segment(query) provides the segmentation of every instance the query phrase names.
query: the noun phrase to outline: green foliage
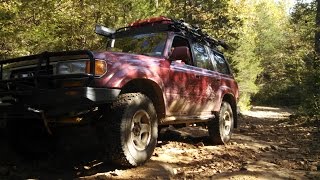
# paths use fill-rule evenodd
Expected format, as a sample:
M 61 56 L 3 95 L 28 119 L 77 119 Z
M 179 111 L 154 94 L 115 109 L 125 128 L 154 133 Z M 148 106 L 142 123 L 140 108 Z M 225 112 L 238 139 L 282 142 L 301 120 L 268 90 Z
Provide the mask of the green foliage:
M 261 60 L 261 64 L 264 69 L 258 78 L 257 82 L 260 87 L 260 91 L 255 97 L 255 101 L 266 104 L 267 103 L 272 104 L 291 105 L 288 103 L 293 103 L 295 99 L 289 98 L 294 94 L 288 94 L 288 91 L 292 90 L 296 91 L 294 82 L 297 78 L 297 66 L 302 67 L 298 60 L 296 61 L 293 59 L 292 52 L 290 52 L 290 47 L 296 44 L 292 44 L 293 38 L 295 33 L 293 33 L 289 23 L 289 17 L 284 13 L 284 7 L 280 4 L 272 4 L 272 8 L 274 9 L 273 14 L 268 11 L 267 4 L 263 3 L 257 6 L 258 15 L 260 22 L 257 28 L 259 32 L 258 39 L 258 44 L 256 50 L 258 56 Z
M 240 87 L 241 93 L 240 104 L 245 108 L 249 106 L 251 102 L 251 97 L 257 93 L 262 93 L 263 97 L 267 97 L 266 93 L 272 93 L 273 88 L 272 84 L 278 81 L 279 83 L 282 79 L 278 76 L 285 73 L 283 72 L 284 66 L 284 50 L 283 45 L 286 40 L 285 34 L 286 34 L 286 23 L 287 18 L 285 13 L 285 8 L 280 4 L 270 1 L 266 1 L 262 0 L 258 1 L 243 0 L 235 3 L 234 6 L 238 8 L 246 6 L 240 12 L 243 23 L 239 30 L 240 30 L 240 37 L 237 42 L 239 46 L 235 51 L 233 55 L 233 64 L 236 69 L 236 76 Z
M 152 0 L 148 1 L 136 0 L 48 0 L 44 1 L 32 0 L 5 0 L 0 2 L 0 60 L 18 56 L 39 53 L 45 51 L 56 51 L 78 49 L 99 49 L 104 46 L 101 39 L 93 33 L 94 24 L 102 24 L 112 28 L 119 28 L 139 19 L 161 15 L 184 20 L 200 27 L 211 36 L 226 40 L 231 47 L 229 51 L 225 52 L 228 57 L 240 87 L 240 105 L 244 108 L 248 107 L 252 101 L 256 103 L 286 105 L 300 107 L 301 111 L 310 114 L 320 114 L 320 97 L 319 93 L 320 85 L 320 65 L 319 60 L 320 52 L 315 51 L 315 31 L 320 36 L 320 24 L 316 26 L 315 21 L 317 9 L 316 2 L 306 3 L 299 1 L 289 13 L 287 4 L 292 1 L 286 0 L 271 1 L 267 0 L 239 0 L 235 1 L 223 0 L 208 1 L 200 0 Z M 317 17 L 320 22 L 320 12 Z
M 294 7 L 287 21 L 286 31 L 283 37 L 275 41 L 277 42 L 281 42 L 282 47 L 278 47 L 272 51 L 276 56 L 271 59 L 275 62 L 270 63 L 270 61 L 264 60 L 262 64 L 265 69 L 259 78 L 258 83 L 263 87 L 255 97 L 255 100 L 265 104 L 293 106 L 298 108 L 302 114 L 315 115 L 320 115 L 320 96 L 319 92 L 320 88 L 319 83 L 320 79 L 319 62 L 317 52 L 315 52 L 315 37 L 316 27 L 316 14 L 317 10 L 315 2 L 307 3 L 298 2 Z M 262 48 L 265 50 L 269 48 Z M 278 33 L 277 37 L 280 37 Z
M 19 45 L 20 37 L 16 36 L 16 33 L 20 30 L 15 27 L 15 23 L 14 22 L 18 15 L 18 10 L 17 6 L 20 5 L 16 2 L 12 1 L 1 1 L 0 4 L 0 35 L 1 39 L 0 44 L 0 58 L 2 59 L 7 58 L 14 55 L 19 55 L 24 54 L 22 49 L 15 48 Z

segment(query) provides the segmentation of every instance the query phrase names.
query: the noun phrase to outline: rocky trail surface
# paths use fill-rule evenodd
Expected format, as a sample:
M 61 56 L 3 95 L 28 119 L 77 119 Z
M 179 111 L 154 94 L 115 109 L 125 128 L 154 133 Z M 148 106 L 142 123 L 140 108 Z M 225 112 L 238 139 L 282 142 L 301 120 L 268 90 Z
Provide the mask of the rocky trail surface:
M 5 136 L 1 136 L 0 165 L 0 179 L 24 179 L 28 178 L 41 179 L 87 179 L 91 180 L 114 179 L 233 179 L 237 180 L 256 179 L 320 179 L 320 133 L 319 124 L 306 124 L 299 120 L 290 119 L 290 111 L 286 109 L 254 106 L 250 111 L 243 112 L 240 118 L 240 127 L 236 129 L 232 141 L 226 145 L 211 145 L 207 137 L 208 133 L 206 129 L 201 127 L 167 128 L 161 131 L 158 144 L 153 156 L 145 165 L 135 168 L 127 169 L 104 163 L 99 159 L 99 152 L 89 148 L 90 155 L 81 151 L 70 154 L 61 153 L 57 156 L 40 159 L 22 159 L 10 150 L 6 145 Z

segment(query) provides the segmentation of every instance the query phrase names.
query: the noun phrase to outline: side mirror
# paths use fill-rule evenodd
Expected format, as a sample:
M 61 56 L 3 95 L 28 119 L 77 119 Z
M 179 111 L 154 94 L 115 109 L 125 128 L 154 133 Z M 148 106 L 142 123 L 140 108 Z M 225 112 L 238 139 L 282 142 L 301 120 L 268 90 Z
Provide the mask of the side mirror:
M 189 48 L 185 46 L 180 46 L 182 47 L 174 47 L 171 53 L 170 58 L 173 61 L 180 60 L 186 63 L 187 65 L 188 63 L 189 62 L 191 58 Z
M 95 33 L 103 36 L 110 36 L 116 32 L 116 31 L 110 28 L 105 27 L 101 25 L 96 25 L 95 28 Z

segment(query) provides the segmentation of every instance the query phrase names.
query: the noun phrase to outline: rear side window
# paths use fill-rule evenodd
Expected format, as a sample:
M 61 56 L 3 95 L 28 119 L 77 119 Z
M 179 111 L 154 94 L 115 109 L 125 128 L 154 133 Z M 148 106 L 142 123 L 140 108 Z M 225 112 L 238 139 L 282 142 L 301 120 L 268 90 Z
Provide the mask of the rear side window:
M 230 71 L 228 65 L 226 61 L 223 57 L 223 56 L 220 55 L 216 53 L 212 52 L 213 54 L 214 60 L 216 64 L 217 71 L 223 74 L 230 74 Z
M 212 63 L 210 60 L 210 58 L 206 49 L 205 46 L 199 43 L 194 43 L 193 45 L 192 43 L 192 48 L 194 56 L 195 63 L 197 67 L 204 68 L 210 70 L 214 70 Z

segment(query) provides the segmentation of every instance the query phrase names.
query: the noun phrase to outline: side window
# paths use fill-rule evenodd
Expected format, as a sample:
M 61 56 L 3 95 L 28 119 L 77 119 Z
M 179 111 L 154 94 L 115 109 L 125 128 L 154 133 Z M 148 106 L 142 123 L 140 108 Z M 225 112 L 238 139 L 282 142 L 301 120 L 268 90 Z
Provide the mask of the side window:
M 216 63 L 218 73 L 219 72 L 225 74 L 230 74 L 229 68 L 226 61 L 225 60 L 222 56 L 216 53 L 212 54 L 214 55 L 214 60 Z
M 213 66 L 213 70 L 216 71 L 217 71 L 217 61 L 215 59 L 215 55 L 213 51 L 209 48 L 207 49 L 209 49 L 209 53 L 211 61 Z
M 214 70 L 212 63 L 210 59 L 207 51 L 204 45 L 198 43 L 194 43 L 192 46 L 192 51 L 193 49 L 195 63 L 197 67 L 204 68 L 210 70 Z
M 172 48 L 181 47 L 187 47 L 189 50 L 189 58 L 184 60 L 186 64 L 191 65 L 192 65 L 191 61 L 191 57 L 189 41 L 188 40 L 184 38 L 179 36 L 175 36 L 173 40 L 171 48 L 174 49 Z

